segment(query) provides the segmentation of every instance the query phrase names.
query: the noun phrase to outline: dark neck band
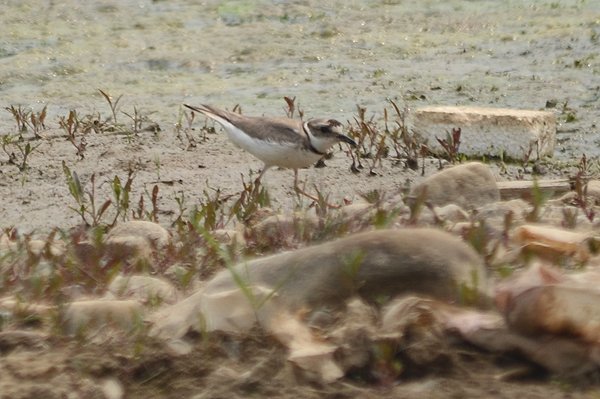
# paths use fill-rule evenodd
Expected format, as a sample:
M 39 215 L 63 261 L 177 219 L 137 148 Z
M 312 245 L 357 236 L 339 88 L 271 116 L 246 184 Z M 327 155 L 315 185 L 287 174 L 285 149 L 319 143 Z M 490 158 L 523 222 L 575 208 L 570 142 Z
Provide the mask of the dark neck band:
M 302 123 L 302 128 L 306 136 L 308 143 L 308 149 L 312 152 L 319 155 L 323 156 L 327 154 L 323 152 L 321 152 L 314 147 L 311 141 L 310 134 L 308 130 L 307 131 L 307 127 L 306 123 Z

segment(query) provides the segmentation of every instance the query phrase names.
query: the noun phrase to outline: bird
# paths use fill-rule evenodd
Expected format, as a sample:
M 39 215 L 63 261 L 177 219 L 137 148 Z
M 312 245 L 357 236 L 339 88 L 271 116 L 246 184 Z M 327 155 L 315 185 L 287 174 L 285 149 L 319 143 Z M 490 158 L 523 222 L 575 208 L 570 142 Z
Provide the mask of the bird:
M 334 144 L 341 142 L 346 143 L 353 147 L 357 145 L 353 139 L 343 134 L 342 123 L 334 119 L 321 118 L 304 121 L 287 118 L 280 118 L 247 116 L 206 105 L 195 106 L 184 104 L 182 105 L 217 122 L 223 127 L 229 138 L 235 145 L 245 150 L 263 162 L 264 166 L 255 182 L 259 184 L 263 176 L 268 169 L 275 166 L 294 170 L 294 187 L 296 191 L 305 194 L 298 186 L 298 169 L 307 167 L 313 164 L 323 157 Z

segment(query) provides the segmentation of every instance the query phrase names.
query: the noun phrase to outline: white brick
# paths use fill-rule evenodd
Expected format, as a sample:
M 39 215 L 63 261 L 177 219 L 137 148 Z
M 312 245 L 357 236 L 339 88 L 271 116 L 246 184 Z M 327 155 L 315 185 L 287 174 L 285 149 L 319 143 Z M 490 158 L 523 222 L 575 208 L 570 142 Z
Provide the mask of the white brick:
M 553 113 L 541 111 L 475 107 L 433 106 L 417 108 L 409 114 L 408 121 L 409 128 L 426 140 L 430 149 L 437 153 L 443 153 L 443 149 L 436 139 L 446 140 L 447 132 L 451 132 L 453 128 L 461 128 L 461 141 L 459 152 L 468 156 L 500 156 L 503 151 L 505 157 L 516 159 L 522 159 L 531 146 L 532 150 L 531 155 L 532 159 L 542 156 L 552 156 L 554 151 L 556 136 L 556 119 Z

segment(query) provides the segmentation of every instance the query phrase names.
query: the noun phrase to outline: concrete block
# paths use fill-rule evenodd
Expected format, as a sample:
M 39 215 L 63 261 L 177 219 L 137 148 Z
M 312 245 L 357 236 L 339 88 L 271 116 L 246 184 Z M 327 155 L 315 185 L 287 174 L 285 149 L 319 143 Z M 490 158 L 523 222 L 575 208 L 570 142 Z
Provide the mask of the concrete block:
M 418 184 L 413 187 L 409 195 L 410 200 L 416 199 L 424 196 L 425 201 L 435 206 L 443 206 L 449 204 L 455 204 L 467 210 L 477 208 L 490 203 L 496 202 L 500 200 L 500 193 L 493 174 L 488 166 L 479 162 L 471 162 L 454 166 L 436 173 L 426 178 Z
M 500 156 L 503 152 L 505 158 L 522 159 L 532 148 L 531 159 L 553 155 L 556 139 L 556 119 L 553 113 L 541 111 L 475 107 L 435 106 L 429 106 L 416 109 L 409 114 L 407 127 L 427 141 L 429 148 L 436 153 L 442 153 L 443 149 L 436 139 L 446 139 L 447 132 L 451 132 L 453 128 L 461 128 L 461 135 L 459 152 L 468 156 Z

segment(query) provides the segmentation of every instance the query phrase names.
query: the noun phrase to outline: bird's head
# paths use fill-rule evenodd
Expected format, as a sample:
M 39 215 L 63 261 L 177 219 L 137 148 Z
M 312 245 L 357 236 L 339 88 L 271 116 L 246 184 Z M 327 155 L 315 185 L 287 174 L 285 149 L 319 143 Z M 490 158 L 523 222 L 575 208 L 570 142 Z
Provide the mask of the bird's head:
M 324 153 L 328 151 L 330 147 L 339 142 L 344 142 L 349 144 L 354 147 L 357 145 L 355 141 L 349 137 L 343 134 L 343 126 L 339 121 L 332 119 L 313 119 L 304 123 L 304 128 L 307 132 L 311 141 L 311 144 L 319 151 Z

